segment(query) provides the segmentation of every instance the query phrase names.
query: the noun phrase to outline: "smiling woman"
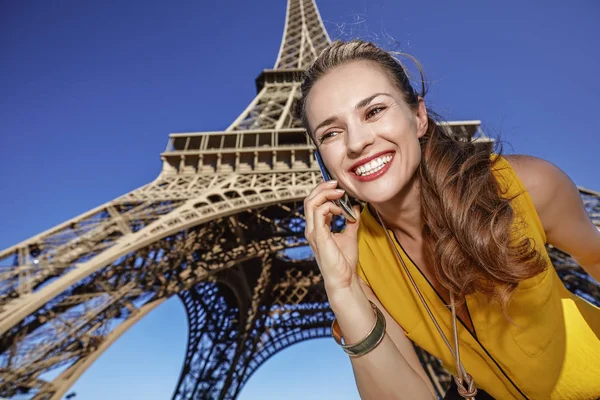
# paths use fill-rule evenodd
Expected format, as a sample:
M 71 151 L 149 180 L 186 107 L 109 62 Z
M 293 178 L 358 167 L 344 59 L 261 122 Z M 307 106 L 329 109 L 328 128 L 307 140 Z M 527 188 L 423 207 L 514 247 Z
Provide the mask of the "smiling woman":
M 356 40 L 346 43 L 337 41 L 328 46 L 307 72 L 298 109 L 303 122 L 335 181 L 320 183 L 305 200 L 306 234 L 322 273 L 331 307 L 336 315 L 333 334 L 351 358 L 359 391 L 364 399 L 434 398 L 434 391 L 412 348 L 413 342 L 441 360 L 455 377 L 456 384 L 446 397 L 483 398 L 554 398 L 587 399 L 600 397 L 600 367 L 594 360 L 600 359 L 600 310 L 567 291 L 552 267 L 544 245 L 551 244 L 571 254 L 596 280 L 600 280 L 600 234 L 588 219 L 575 186 L 563 172 L 544 160 L 521 156 L 503 156 L 488 143 L 479 143 L 457 135 L 436 123 L 424 102 L 425 90 L 420 95 L 412 87 L 403 65 L 392 55 L 367 42 Z M 366 203 L 357 222 L 348 223 L 344 233 L 332 234 L 329 224 L 333 215 L 342 215 L 342 209 L 333 202 L 346 193 Z

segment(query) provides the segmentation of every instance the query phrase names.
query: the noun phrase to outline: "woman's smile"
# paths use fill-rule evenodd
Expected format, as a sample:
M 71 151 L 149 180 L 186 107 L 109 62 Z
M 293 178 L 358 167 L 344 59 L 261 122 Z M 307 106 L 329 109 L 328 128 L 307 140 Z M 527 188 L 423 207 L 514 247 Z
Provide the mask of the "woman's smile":
M 366 182 L 375 180 L 384 175 L 389 169 L 396 153 L 393 151 L 387 151 L 385 152 L 376 154 L 366 158 L 353 165 L 350 169 L 353 177 L 360 182 Z

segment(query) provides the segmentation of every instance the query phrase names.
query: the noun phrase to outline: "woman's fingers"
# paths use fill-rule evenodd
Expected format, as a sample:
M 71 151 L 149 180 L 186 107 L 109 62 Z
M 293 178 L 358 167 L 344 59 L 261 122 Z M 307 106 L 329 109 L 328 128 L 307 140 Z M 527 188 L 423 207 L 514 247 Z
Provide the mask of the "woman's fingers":
M 344 234 L 354 237 L 357 237 L 357 234 L 360 223 L 361 213 L 360 206 L 356 205 L 354 206 L 353 207 L 354 214 L 356 217 L 356 221 L 352 222 L 348 220 L 346 220 L 346 226 L 344 230 Z
M 331 201 L 327 201 L 315 209 L 314 214 L 314 224 L 313 231 L 314 239 L 318 242 L 324 241 L 328 240 L 331 236 L 331 232 L 330 225 L 327 220 L 331 221 L 331 215 L 343 215 L 343 209 L 339 206 Z
M 337 189 L 336 190 L 334 185 L 329 182 L 325 182 L 318 185 L 304 200 L 304 211 L 306 224 L 305 233 L 306 235 L 310 235 L 313 231 L 315 227 L 314 220 L 314 212 L 318 207 L 327 202 L 341 198 L 344 192 Z

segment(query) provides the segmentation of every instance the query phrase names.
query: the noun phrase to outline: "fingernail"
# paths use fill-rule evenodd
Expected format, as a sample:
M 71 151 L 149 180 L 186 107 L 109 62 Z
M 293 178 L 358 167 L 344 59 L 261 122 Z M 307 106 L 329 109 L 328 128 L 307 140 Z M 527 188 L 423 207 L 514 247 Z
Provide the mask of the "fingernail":
M 342 189 L 338 189 L 340 188 L 334 190 L 339 193 L 343 193 L 345 191 Z
M 336 181 L 338 180 L 331 180 L 326 182 L 328 183 L 326 184 L 333 185 L 335 184 L 336 186 L 338 182 Z

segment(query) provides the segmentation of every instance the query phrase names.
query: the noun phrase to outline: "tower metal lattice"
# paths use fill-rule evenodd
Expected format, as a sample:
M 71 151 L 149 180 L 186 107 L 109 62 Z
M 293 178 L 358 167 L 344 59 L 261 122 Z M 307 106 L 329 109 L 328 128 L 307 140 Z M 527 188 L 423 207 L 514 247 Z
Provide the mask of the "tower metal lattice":
M 284 34 L 274 69 L 264 70 L 256 80 L 258 95 L 225 131 L 170 134 L 167 149 L 161 155 L 163 169 L 154 181 L 57 226 L 0 252 L 0 396 L 10 398 L 18 395 L 36 399 L 60 399 L 88 367 L 128 329 L 172 295 L 180 297 L 190 321 L 186 357 L 172 399 L 234 399 L 255 370 L 278 351 L 299 341 L 328 336 L 333 316 L 327 302 L 320 273 L 306 247 L 302 200 L 321 179 L 311 143 L 291 111 L 299 95 L 299 74 L 330 41 L 313 0 L 288 0 Z M 600 293 L 569 256 L 551 248 L 552 257 L 571 289 L 591 298 L 600 299 Z M 449 379 L 437 361 L 419 350 L 420 357 L 441 393 Z M 600 225 L 600 195 L 581 189 L 587 209 L 596 224 Z M 478 120 L 448 123 L 458 133 L 482 135 Z M 52 381 L 43 378 L 51 371 L 60 371 Z

